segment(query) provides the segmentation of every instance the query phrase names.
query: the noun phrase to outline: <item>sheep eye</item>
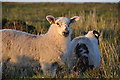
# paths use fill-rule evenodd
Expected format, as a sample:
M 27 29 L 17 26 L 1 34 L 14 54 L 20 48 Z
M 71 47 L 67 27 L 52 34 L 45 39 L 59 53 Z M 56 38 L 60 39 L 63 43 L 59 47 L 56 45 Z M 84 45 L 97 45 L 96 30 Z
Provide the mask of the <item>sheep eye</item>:
M 57 23 L 56 24 L 60 27 L 60 25 L 61 24 Z
M 59 23 L 55 23 L 58 25 L 59 25 Z

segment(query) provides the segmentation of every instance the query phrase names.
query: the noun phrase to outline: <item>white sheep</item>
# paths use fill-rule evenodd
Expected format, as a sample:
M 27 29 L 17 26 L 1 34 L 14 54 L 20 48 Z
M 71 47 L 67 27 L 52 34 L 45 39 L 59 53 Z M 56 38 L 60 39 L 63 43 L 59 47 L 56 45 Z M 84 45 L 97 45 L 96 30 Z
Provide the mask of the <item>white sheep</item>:
M 60 17 L 54 18 L 55 17 L 48 15 L 50 16 L 46 16 L 46 18 L 51 24 L 51 25 L 47 33 L 46 34 L 38 35 L 31 34 L 24 32 L 15 30 L 7 29 L 0 30 L 1 33 L 2 31 L 2 40 L 3 46 L 2 51 L 3 55 L 2 58 L 5 63 L 6 59 L 9 63 L 14 63 L 14 65 L 23 66 L 30 66 L 30 64 L 34 63 L 31 59 L 40 62 L 43 73 L 48 75 L 55 76 L 56 72 L 57 66 L 63 64 L 62 57 L 65 54 L 71 40 L 71 33 L 72 33 L 71 29 L 69 25 L 79 20 L 79 17 L 77 16 L 75 16 L 69 19 L 69 18 L 64 17 Z M 31 58 L 29 59 L 24 57 L 28 57 Z
M 68 67 L 73 68 L 74 71 L 86 72 L 84 71 L 91 69 L 95 68 L 94 69 L 99 67 L 100 65 L 100 53 L 98 48 L 99 40 L 100 39 L 98 39 L 100 35 L 97 31 L 93 30 L 94 31 L 89 31 L 85 36 L 81 36 L 74 38 L 71 42 L 67 53 L 68 53 L 66 58 L 67 58 Z

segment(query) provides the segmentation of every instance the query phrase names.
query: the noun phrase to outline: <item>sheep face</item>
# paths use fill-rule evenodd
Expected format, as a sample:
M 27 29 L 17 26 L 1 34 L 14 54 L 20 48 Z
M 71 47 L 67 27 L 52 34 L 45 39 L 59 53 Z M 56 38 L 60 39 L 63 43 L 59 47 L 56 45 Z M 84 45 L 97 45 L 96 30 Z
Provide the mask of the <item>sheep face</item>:
M 59 34 L 66 37 L 70 35 L 72 31 L 71 32 L 70 24 L 70 20 L 67 18 L 63 17 L 59 17 L 55 22 L 56 25 L 58 29 L 57 29 Z
M 52 16 L 48 16 L 46 17 L 48 21 L 52 24 L 54 24 L 57 29 L 57 32 L 61 35 L 65 37 L 68 37 L 72 32 L 71 27 L 70 29 L 70 24 L 75 22 L 79 20 L 79 17 L 75 16 L 69 19 L 70 18 L 63 17 L 59 17 L 55 18 Z

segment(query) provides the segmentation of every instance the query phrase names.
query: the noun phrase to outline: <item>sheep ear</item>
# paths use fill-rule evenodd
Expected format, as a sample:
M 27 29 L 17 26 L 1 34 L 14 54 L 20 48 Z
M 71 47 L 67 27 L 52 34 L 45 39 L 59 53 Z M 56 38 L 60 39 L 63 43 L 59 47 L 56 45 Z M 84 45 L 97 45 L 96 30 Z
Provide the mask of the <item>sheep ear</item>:
M 78 21 L 80 18 L 79 16 L 75 16 L 71 18 L 70 19 L 70 23 L 74 23 Z
M 50 24 L 55 23 L 55 18 L 53 16 L 49 15 L 47 16 L 46 17 L 46 18 L 49 22 Z

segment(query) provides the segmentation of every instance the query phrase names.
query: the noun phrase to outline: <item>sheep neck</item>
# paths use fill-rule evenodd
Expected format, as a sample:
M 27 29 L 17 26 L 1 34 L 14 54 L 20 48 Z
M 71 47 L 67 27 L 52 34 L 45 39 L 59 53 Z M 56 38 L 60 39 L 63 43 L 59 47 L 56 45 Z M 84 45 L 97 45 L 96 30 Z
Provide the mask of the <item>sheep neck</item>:
M 64 53 L 66 50 L 68 46 L 70 39 L 69 41 L 69 36 L 67 37 L 65 37 L 59 34 L 56 28 L 58 27 L 54 25 L 51 25 L 49 30 L 48 31 L 45 35 L 47 39 L 46 39 L 51 45 L 55 45 L 56 47 L 60 49 L 60 51 Z

